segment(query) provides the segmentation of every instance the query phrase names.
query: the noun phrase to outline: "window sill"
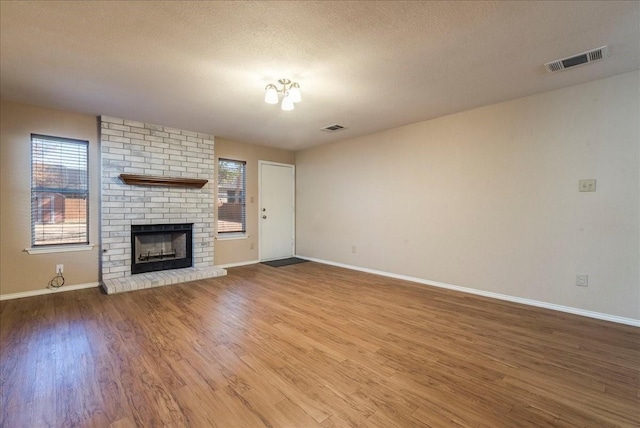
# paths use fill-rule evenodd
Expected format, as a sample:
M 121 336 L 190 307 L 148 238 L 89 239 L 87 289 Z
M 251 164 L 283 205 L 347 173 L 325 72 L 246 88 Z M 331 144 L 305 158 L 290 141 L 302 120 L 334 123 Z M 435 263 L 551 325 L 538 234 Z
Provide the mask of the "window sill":
M 67 252 L 88 251 L 92 250 L 96 245 L 72 245 L 45 247 L 39 247 L 25 248 L 24 251 L 31 255 L 36 254 L 58 253 Z
M 222 241 L 233 240 L 248 239 L 249 236 L 245 233 L 236 233 L 234 234 L 230 234 L 218 235 L 217 234 L 216 239 Z

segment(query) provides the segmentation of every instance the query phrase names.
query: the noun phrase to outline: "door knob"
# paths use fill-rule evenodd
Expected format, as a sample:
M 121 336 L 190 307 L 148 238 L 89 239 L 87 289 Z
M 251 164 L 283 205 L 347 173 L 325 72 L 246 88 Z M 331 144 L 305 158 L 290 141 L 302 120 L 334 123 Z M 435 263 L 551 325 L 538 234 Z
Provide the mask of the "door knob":
M 267 219 L 267 216 L 265 215 L 262 216 L 263 219 Z

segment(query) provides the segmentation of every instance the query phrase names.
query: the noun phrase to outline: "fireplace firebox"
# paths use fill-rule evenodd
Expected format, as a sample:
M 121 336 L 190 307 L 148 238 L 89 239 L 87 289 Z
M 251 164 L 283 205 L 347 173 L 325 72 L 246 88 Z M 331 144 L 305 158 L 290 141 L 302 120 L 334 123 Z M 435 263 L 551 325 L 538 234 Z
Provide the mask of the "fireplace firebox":
M 135 274 L 156 271 L 191 267 L 193 263 L 192 252 L 192 238 L 193 223 L 183 224 L 163 224 L 141 225 L 131 225 L 132 256 L 131 273 Z

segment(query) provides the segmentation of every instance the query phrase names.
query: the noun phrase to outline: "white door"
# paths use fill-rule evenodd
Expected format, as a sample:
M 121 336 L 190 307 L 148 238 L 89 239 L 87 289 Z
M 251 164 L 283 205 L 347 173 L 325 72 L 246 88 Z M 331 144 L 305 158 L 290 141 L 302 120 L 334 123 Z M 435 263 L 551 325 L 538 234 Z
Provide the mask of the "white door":
M 276 163 L 263 161 L 259 161 L 260 170 L 259 185 L 259 230 L 260 234 L 259 255 L 261 261 L 273 260 L 292 257 L 294 253 L 295 244 L 294 240 L 295 198 L 295 169 L 294 165 Z

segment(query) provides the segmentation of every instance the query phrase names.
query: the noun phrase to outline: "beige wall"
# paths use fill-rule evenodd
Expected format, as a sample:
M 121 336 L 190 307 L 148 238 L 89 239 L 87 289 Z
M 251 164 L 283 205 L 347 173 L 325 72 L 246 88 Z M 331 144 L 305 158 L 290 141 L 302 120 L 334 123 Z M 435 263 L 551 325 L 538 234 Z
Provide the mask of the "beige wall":
M 64 264 L 65 285 L 75 285 L 93 283 L 99 281 L 98 264 L 98 246 L 89 251 L 30 255 L 22 250 L 31 246 L 30 213 L 30 137 L 31 133 L 85 140 L 89 140 L 90 208 L 90 244 L 98 244 L 99 163 L 98 136 L 97 120 L 95 116 L 70 113 L 4 101 L 0 105 L 0 295 L 45 289 L 50 279 L 56 275 L 55 264 Z
M 249 144 L 235 142 L 216 137 L 215 142 L 215 152 L 216 160 L 222 158 L 246 161 L 247 210 L 246 214 L 247 239 L 221 240 L 217 239 L 214 246 L 215 262 L 216 266 L 238 263 L 257 261 L 259 241 L 258 230 L 258 218 L 259 214 L 258 199 L 258 160 L 292 164 L 296 161 L 294 152 L 290 151 Z
M 602 80 L 489 106 L 296 153 L 297 187 L 297 251 L 299 255 L 486 291 L 633 319 L 640 319 L 640 158 L 640 73 L 636 71 Z M 597 178 L 597 193 L 578 193 L 578 179 Z M 575 274 L 589 274 L 588 288 L 575 286 Z

